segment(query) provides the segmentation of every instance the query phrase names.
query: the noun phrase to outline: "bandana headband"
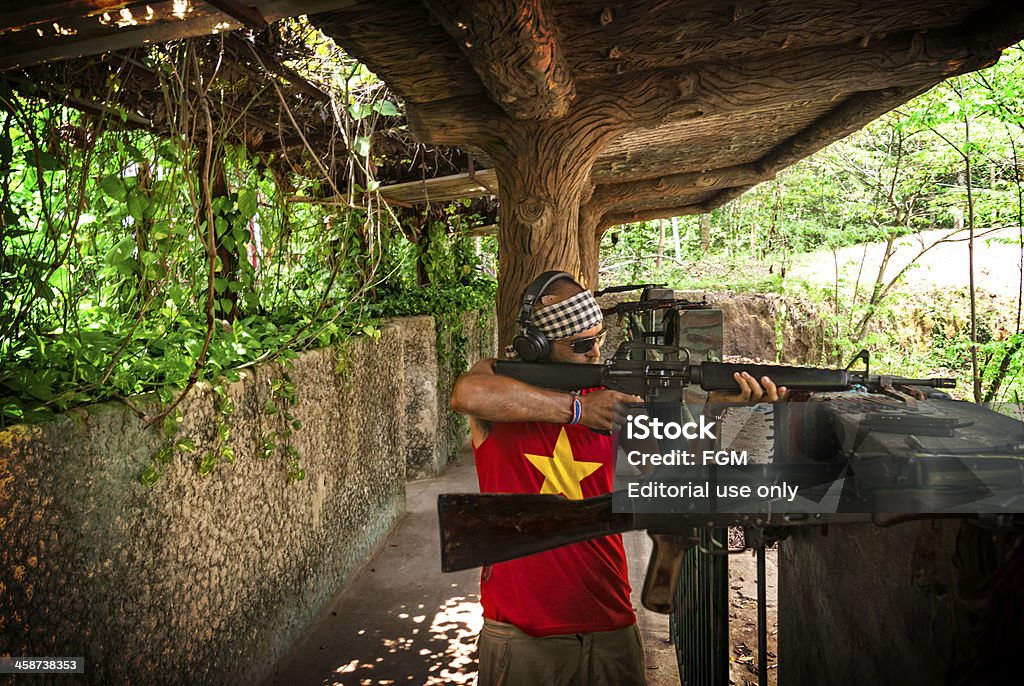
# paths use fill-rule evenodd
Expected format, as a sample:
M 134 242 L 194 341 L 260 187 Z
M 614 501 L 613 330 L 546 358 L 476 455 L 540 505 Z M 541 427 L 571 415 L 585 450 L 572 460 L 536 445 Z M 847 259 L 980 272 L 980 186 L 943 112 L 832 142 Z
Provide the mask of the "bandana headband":
M 591 291 L 584 291 L 576 295 L 539 310 L 533 318 L 533 324 L 550 340 L 564 339 L 592 328 L 603 322 L 603 315 Z
M 602 323 L 604 318 L 599 306 L 591 291 L 584 291 L 576 295 L 538 310 L 532 317 L 530 324 L 540 330 L 544 337 L 551 341 L 567 338 L 592 328 Z M 506 357 L 513 360 L 519 360 L 518 356 L 511 345 L 505 348 Z

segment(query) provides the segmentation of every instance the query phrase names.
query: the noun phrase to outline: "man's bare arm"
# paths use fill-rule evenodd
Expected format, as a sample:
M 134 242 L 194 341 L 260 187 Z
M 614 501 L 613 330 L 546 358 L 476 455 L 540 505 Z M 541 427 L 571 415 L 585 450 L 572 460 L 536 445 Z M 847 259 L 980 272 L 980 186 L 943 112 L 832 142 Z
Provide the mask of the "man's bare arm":
M 487 358 L 480 361 L 457 380 L 451 398 L 451 410 L 470 416 L 474 445 L 479 445 L 489 432 L 491 421 L 509 422 L 534 421 L 565 424 L 572 419 L 572 398 L 570 394 L 536 387 L 511 378 L 495 374 L 493 370 L 494 358 Z M 617 423 L 620 403 L 641 401 L 638 397 L 614 391 L 606 390 L 587 394 L 580 397 L 582 412 L 580 423 L 591 428 L 609 430 Z

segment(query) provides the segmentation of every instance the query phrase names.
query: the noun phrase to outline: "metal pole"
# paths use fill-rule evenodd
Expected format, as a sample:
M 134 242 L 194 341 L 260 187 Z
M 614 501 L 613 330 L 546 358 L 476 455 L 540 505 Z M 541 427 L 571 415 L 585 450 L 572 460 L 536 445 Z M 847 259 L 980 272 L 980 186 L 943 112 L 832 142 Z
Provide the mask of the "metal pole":
M 766 547 L 762 540 L 756 551 L 757 575 L 757 593 L 758 669 L 759 686 L 768 686 L 767 634 L 767 597 L 766 588 L 767 584 L 766 571 Z

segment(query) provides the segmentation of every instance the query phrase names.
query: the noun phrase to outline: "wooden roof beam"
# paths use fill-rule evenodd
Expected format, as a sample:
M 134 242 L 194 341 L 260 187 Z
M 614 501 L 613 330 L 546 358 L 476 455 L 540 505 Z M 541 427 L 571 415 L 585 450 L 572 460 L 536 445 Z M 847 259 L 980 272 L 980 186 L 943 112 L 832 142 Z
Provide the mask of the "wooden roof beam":
M 806 129 L 786 140 L 757 162 L 704 171 L 669 174 L 619 183 L 598 184 L 590 201 L 600 207 L 611 208 L 624 202 L 641 203 L 646 199 L 656 199 L 710 190 L 754 185 L 774 178 L 779 171 L 859 129 L 864 125 L 932 87 L 937 81 L 908 88 L 894 88 L 859 94 L 849 98 Z
M 727 62 L 696 66 L 676 74 L 676 81 L 688 78 L 692 81 L 691 92 L 678 103 L 678 112 L 684 116 L 693 116 L 744 111 L 776 105 L 785 105 L 804 99 L 811 101 L 836 100 L 850 96 L 852 83 L 858 91 L 871 91 L 897 87 L 914 87 L 978 69 L 994 62 L 1000 56 L 997 50 L 972 53 L 963 37 L 954 33 L 931 34 L 905 33 L 874 42 L 865 47 L 858 44 L 849 44 L 826 49 L 806 49 L 739 63 Z
M 694 203 L 668 208 L 658 208 L 629 212 L 615 212 L 604 215 L 598 227 L 599 233 L 613 226 L 624 224 L 665 219 L 681 216 L 707 214 L 748 191 L 753 185 L 747 185 L 725 189 L 708 199 L 700 203 Z
M 575 94 L 575 87 L 560 47 L 552 15 L 545 0 L 423 0 L 463 52 L 486 89 L 490 99 L 514 119 L 546 119 L 562 117 L 566 113 Z
M 378 189 L 381 196 L 391 199 L 413 204 L 419 204 L 431 202 L 448 202 L 457 199 L 497 194 L 498 180 L 494 169 L 476 170 L 473 174 L 463 173 L 409 182 L 400 183 L 383 186 Z
M 145 0 L 68 0 L 52 2 L 38 2 L 11 10 L 5 9 L 0 16 L 0 33 L 22 30 L 41 24 L 48 24 L 54 22 L 117 11 L 130 6 L 145 4 Z
M 261 30 L 266 28 L 267 24 L 266 20 L 258 8 L 252 7 L 237 0 L 205 0 L 206 3 L 214 7 L 233 19 L 254 30 Z
M 681 194 L 690 194 L 707 190 L 760 183 L 768 178 L 753 164 L 745 164 L 699 172 L 692 172 L 664 175 L 656 178 L 620 183 L 598 184 L 590 201 L 598 206 L 609 207 L 628 201 L 642 201 L 647 198 L 660 198 Z
M 681 216 L 686 216 L 708 213 L 700 202 L 695 204 L 688 204 L 670 208 L 658 208 L 646 210 L 629 212 L 618 212 L 605 215 L 599 225 L 599 233 L 610 227 L 619 225 L 664 219 Z
M 237 29 L 245 24 L 209 4 L 194 2 L 188 5 L 189 11 L 183 14 L 173 0 L 153 0 L 149 2 L 133 2 L 111 3 L 104 0 L 96 0 L 94 4 L 115 5 L 131 14 L 127 17 L 117 17 L 113 8 L 111 22 L 97 16 L 95 11 L 76 16 L 66 15 L 65 34 L 40 36 L 33 28 L 8 31 L 0 45 L 0 71 L 52 61 L 85 56 L 179 39 L 214 34 Z M 352 4 L 353 0 L 270 0 L 256 4 L 255 10 L 269 23 L 284 17 L 325 11 Z M 57 3 L 64 7 L 73 3 Z
M 1024 33 L 1024 5 L 1017 0 L 999 0 L 977 15 L 966 28 L 967 41 L 973 50 L 978 51 L 1000 50 L 1019 41 Z

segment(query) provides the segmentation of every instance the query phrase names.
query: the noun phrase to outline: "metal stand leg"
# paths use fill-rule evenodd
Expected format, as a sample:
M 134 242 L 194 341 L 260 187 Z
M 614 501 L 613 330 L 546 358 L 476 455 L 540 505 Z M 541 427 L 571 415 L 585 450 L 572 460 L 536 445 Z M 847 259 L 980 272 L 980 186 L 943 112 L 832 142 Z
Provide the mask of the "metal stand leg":
M 757 585 L 757 619 L 758 645 L 757 649 L 758 659 L 758 674 L 759 686 L 768 686 L 767 633 L 767 603 L 766 548 L 763 542 L 756 548 Z

